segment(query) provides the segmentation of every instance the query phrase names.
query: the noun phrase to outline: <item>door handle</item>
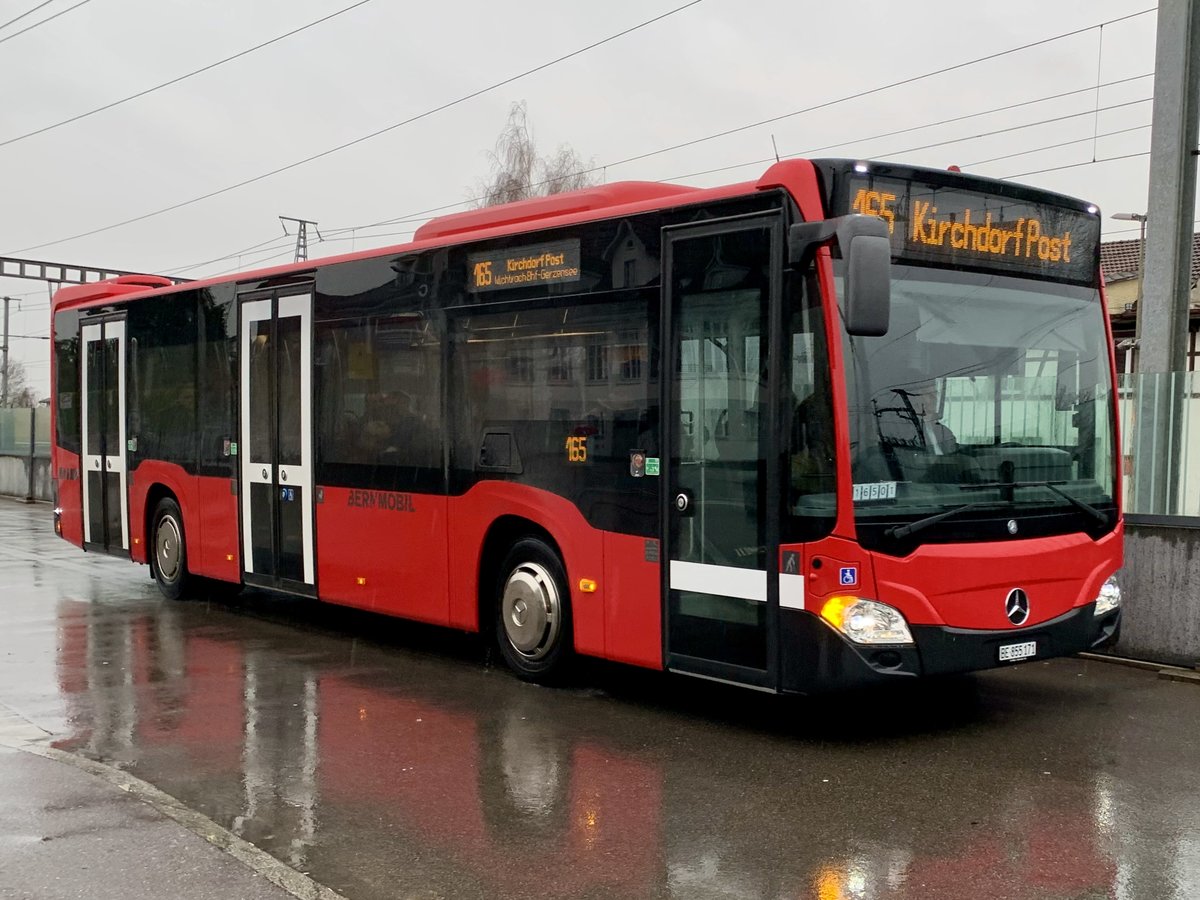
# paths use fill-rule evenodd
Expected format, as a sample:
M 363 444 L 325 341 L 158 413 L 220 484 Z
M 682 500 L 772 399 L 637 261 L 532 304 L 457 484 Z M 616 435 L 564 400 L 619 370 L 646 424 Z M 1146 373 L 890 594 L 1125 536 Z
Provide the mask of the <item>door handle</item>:
M 261 477 L 266 481 L 269 477 L 269 472 L 265 467 L 261 472 Z
M 680 490 L 674 498 L 674 507 L 676 512 L 683 517 L 691 517 L 694 513 L 692 496 L 690 492 L 685 490 Z

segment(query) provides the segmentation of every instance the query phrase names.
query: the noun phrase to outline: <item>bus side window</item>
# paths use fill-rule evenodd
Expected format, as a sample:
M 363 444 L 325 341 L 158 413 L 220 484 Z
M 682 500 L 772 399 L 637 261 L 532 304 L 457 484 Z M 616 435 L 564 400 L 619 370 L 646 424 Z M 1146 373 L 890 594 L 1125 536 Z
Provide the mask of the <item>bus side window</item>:
M 412 478 L 404 476 L 403 471 L 440 469 L 442 461 L 440 387 L 441 343 L 433 322 L 425 314 L 415 312 L 316 324 L 316 350 L 318 434 L 324 462 L 330 464 L 394 468 L 395 488 L 411 487 Z
M 136 444 L 138 457 L 194 466 L 196 462 L 196 395 L 197 347 L 196 334 L 197 294 L 189 291 L 163 297 L 152 304 L 130 304 L 127 321 L 129 348 L 129 404 L 133 429 L 129 436 Z
M 56 406 L 56 440 L 59 447 L 74 453 L 80 452 L 80 411 L 82 407 L 79 396 L 80 380 L 79 370 L 80 332 L 78 311 L 68 310 L 55 314 L 55 358 L 57 373 L 55 402 Z
M 201 469 L 208 474 L 233 474 L 236 461 L 233 445 L 236 441 L 236 405 L 237 389 L 234 374 L 236 370 L 237 325 L 235 293 L 226 286 L 201 292 L 200 303 L 202 341 L 199 350 L 199 452 Z
M 455 371 L 451 407 L 454 418 L 453 457 L 458 479 L 506 478 L 552 491 L 575 502 L 595 526 L 649 534 L 656 520 L 656 481 L 630 476 L 631 453 L 657 457 L 657 378 L 653 365 L 653 337 L 646 299 L 638 298 L 606 303 L 583 303 L 531 310 L 485 309 L 457 320 L 455 328 Z

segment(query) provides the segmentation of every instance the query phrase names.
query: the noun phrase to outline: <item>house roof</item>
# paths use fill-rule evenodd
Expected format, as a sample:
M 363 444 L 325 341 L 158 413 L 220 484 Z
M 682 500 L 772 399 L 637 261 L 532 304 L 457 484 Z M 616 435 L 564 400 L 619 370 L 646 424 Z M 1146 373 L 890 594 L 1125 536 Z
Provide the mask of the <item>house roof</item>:
M 1139 266 L 1139 239 L 1102 242 L 1101 247 L 1101 263 L 1106 284 L 1133 279 L 1138 276 Z M 1195 286 L 1200 278 L 1200 233 L 1193 234 L 1190 279 L 1191 286 Z

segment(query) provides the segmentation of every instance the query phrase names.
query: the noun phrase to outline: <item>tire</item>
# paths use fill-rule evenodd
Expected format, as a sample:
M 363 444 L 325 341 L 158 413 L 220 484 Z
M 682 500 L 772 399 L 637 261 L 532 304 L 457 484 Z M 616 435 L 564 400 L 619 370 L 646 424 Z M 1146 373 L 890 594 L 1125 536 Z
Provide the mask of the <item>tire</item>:
M 155 579 L 161 592 L 167 599 L 176 600 L 183 598 L 191 587 L 194 580 L 187 568 L 186 542 L 182 514 L 178 503 L 172 498 L 166 497 L 159 502 L 153 515 L 150 538 L 153 553 L 152 564 Z
M 570 597 L 564 567 L 557 554 L 541 539 L 527 536 L 515 542 L 503 559 L 493 593 L 495 638 L 504 661 L 523 680 L 548 683 L 558 680 L 563 675 L 572 654 L 572 624 L 570 612 Z

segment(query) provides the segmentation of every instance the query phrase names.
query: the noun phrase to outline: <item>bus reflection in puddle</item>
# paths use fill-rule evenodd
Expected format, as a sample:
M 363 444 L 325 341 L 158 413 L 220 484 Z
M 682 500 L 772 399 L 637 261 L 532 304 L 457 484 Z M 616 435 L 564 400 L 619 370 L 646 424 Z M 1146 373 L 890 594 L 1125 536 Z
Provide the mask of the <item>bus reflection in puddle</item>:
M 469 883 L 494 896 L 818 897 L 824 900 L 961 897 L 965 885 L 972 894 L 1048 898 L 1109 893 L 1117 876 L 1103 837 L 1113 829 L 1114 805 L 1059 784 L 1053 792 L 1018 776 L 992 773 L 980 797 L 941 808 L 934 798 L 915 811 L 910 800 L 884 803 L 889 775 L 869 772 L 834 785 L 802 773 L 830 748 L 786 745 L 748 733 L 706 748 L 697 726 L 682 721 L 678 733 L 630 739 L 605 734 L 604 718 L 584 730 L 547 713 L 553 697 L 512 680 L 455 668 L 458 677 L 483 679 L 466 699 L 430 675 L 406 684 L 390 669 L 346 666 L 343 648 L 282 652 L 254 622 L 236 622 L 239 632 L 193 618 L 188 607 L 137 608 L 66 601 L 59 606 L 59 680 L 73 733 L 57 746 L 122 766 L 283 860 L 356 897 L 420 887 L 453 894 Z M 777 756 L 763 768 L 742 757 L 748 750 Z

